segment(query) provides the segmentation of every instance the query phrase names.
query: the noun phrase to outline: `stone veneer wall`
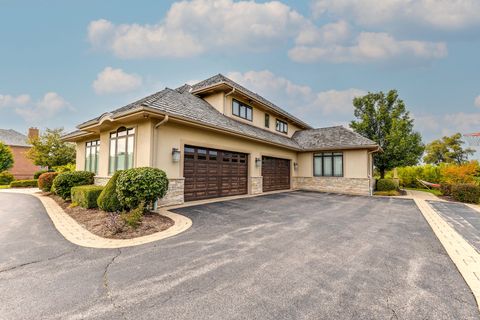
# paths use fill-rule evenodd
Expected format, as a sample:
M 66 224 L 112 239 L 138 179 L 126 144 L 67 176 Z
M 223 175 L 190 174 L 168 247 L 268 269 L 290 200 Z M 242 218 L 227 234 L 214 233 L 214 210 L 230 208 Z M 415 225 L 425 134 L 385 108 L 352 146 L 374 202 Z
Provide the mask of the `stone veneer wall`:
M 370 179 L 366 178 L 355 178 L 333 177 L 293 177 L 293 189 L 316 191 L 330 192 L 363 195 L 370 195 Z
M 259 176 L 261 177 L 250 177 L 251 193 L 252 194 L 259 194 L 263 192 L 263 177 Z
M 94 179 L 94 183 L 95 185 L 104 186 L 107 184 L 110 179 L 110 177 L 105 177 L 95 176 Z
M 158 205 L 158 206 L 162 207 L 166 206 L 182 204 L 184 203 L 184 178 L 178 178 L 176 179 L 169 179 L 169 186 L 166 194 L 163 198 L 159 200 Z

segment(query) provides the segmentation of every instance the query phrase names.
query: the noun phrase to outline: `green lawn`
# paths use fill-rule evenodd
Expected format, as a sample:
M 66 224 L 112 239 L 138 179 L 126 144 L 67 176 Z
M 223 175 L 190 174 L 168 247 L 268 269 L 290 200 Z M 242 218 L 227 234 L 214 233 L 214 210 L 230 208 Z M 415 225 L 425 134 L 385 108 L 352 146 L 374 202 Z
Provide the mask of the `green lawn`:
M 431 193 L 437 196 L 441 196 L 442 194 L 442 192 L 440 190 L 436 189 L 417 188 L 406 188 L 404 189 L 411 190 L 422 191 L 426 192 Z

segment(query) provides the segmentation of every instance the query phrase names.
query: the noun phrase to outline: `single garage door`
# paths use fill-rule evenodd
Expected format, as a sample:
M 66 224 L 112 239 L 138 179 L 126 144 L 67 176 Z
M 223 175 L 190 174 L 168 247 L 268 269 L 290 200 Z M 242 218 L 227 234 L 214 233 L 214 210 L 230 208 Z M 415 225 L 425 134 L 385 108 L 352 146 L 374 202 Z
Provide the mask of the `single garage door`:
M 248 186 L 247 180 L 248 168 L 247 154 L 226 151 L 192 146 L 185 146 L 184 151 L 184 169 L 185 185 L 184 193 L 185 201 L 189 201 L 228 196 L 246 194 Z
M 279 190 L 290 189 L 290 160 L 270 157 L 262 157 L 262 165 L 263 187 L 263 191 L 270 191 Z

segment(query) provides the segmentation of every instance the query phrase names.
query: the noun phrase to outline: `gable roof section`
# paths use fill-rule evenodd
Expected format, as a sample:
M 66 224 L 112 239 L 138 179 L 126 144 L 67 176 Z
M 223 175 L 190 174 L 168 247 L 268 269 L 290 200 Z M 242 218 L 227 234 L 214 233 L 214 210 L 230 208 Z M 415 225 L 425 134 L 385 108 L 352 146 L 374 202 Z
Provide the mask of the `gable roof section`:
M 30 147 L 31 146 L 28 142 L 28 138 L 27 136 L 12 129 L 0 129 L 0 141 L 9 146 L 11 146 Z
M 366 148 L 374 148 L 379 147 L 377 143 L 361 135 L 342 126 L 334 126 L 332 127 L 321 128 L 299 131 L 298 131 L 291 137 L 306 151 L 324 150 L 335 149 L 343 149 Z
M 299 124 L 305 128 L 309 129 L 313 128 L 303 121 L 294 116 L 276 105 L 258 94 L 253 92 L 221 74 L 218 74 L 214 76 L 200 82 L 191 86 L 191 92 L 194 94 L 203 90 L 207 88 L 213 87 L 222 84 L 226 84 L 231 87 L 249 96 L 272 109 L 278 113 L 284 116 L 290 120 Z M 184 85 L 178 89 L 186 90 Z

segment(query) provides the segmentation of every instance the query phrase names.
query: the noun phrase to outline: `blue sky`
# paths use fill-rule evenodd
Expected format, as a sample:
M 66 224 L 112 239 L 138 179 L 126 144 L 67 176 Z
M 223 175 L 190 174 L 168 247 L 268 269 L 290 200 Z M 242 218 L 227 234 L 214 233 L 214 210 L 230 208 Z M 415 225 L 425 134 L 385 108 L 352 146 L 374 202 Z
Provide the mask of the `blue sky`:
M 211 0 L 169 1 L 0 1 L 0 127 L 25 131 L 29 126 L 60 127 L 71 130 L 79 123 L 166 87 L 174 87 L 219 73 L 229 76 L 315 126 L 346 124 L 353 118 L 352 98 L 370 91 L 397 89 L 416 121 L 416 127 L 427 142 L 446 134 L 480 131 L 480 87 L 479 82 L 480 60 L 480 0 L 414 0 L 383 0 L 380 5 L 374 0 L 250 1 Z

